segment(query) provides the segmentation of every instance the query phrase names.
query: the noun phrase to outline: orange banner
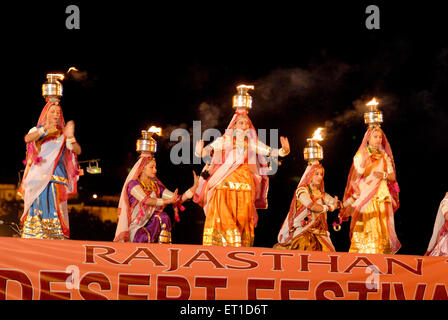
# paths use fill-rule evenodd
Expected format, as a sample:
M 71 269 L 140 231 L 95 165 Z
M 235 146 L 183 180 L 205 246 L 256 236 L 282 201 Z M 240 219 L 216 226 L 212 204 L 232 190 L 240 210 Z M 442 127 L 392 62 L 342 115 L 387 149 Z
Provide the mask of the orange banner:
M 0 300 L 43 300 L 58 299 L 87 300 L 95 299 L 170 300 L 253 300 L 262 299 L 285 300 L 289 299 L 414 300 L 448 299 L 448 258 L 415 256 L 309 252 L 261 248 L 214 247 L 194 245 L 169 245 L 59 240 L 35 240 L 0 237 Z

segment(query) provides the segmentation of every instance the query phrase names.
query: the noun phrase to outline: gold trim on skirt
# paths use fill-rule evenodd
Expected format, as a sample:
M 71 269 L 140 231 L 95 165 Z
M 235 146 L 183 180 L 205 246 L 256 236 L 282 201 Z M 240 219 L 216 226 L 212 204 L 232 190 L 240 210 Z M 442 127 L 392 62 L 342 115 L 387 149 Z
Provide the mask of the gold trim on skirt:
M 393 214 L 392 210 L 390 194 L 386 183 L 383 179 L 377 193 L 367 205 L 363 211 L 359 213 L 357 221 L 354 222 L 353 230 L 349 252 L 356 253 L 391 254 L 392 253 L 389 236 L 389 230 L 387 221 L 390 214 Z
M 55 239 L 59 240 L 64 239 L 64 237 L 59 219 L 60 218 L 45 219 L 41 219 L 41 215 L 36 215 L 34 216 L 28 215 L 24 223 L 22 234 L 22 238 L 47 239 Z
M 320 236 L 322 232 L 321 230 L 315 228 L 311 228 L 294 237 L 289 243 L 282 244 L 280 243 L 275 244 L 274 248 L 280 249 L 284 249 L 306 251 L 317 251 L 332 252 L 333 250 L 327 246 Z M 324 231 L 323 235 L 328 235 Z
M 237 247 L 244 246 L 252 246 L 254 241 L 254 221 L 253 223 L 255 208 L 253 202 L 253 196 L 254 184 L 251 172 L 247 164 L 243 164 L 233 172 L 216 187 L 213 195 L 210 200 L 203 233 L 203 245 L 233 246 Z

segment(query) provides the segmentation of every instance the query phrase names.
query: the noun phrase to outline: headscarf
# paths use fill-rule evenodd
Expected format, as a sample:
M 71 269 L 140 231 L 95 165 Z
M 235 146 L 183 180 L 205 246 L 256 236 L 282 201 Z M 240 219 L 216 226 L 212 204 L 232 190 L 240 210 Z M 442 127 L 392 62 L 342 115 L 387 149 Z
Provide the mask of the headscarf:
M 235 155 L 232 150 L 233 146 L 231 145 L 222 152 L 214 152 L 209 169 L 210 175 L 206 180 L 201 176 L 199 179 L 199 184 L 193 199 L 193 201 L 204 207 L 204 211 L 206 214 L 208 203 L 213 193 L 214 188 L 242 164 L 241 159 L 235 159 Z M 269 179 L 267 175 L 268 169 L 266 160 L 262 155 L 258 155 L 253 152 L 248 151 L 249 155 L 249 165 L 255 185 L 255 199 L 254 204 L 256 209 L 267 209 L 267 195 L 269 183 Z M 247 117 L 249 124 L 249 128 L 247 132 L 248 141 L 249 145 L 258 143 L 258 137 L 255 129 L 245 109 L 237 108 L 224 134 L 223 138 L 228 137 L 232 137 L 234 130 L 233 128 L 240 117 Z M 230 157 L 234 157 L 233 161 L 229 161 Z
M 52 176 L 60 157 L 65 149 L 63 162 L 67 175 L 68 182 L 66 186 L 67 196 L 68 197 L 77 193 L 77 181 L 79 178 L 77 155 L 71 150 L 65 148 L 66 138 L 64 135 L 60 144 L 47 144 L 44 146 L 36 143 L 37 141 L 27 143 L 27 151 L 24 163 L 26 165 L 21 185 L 18 192 L 24 197 L 24 211 L 21 218 L 22 222 L 26 218 L 27 212 L 29 208 L 34 201 L 45 188 L 48 184 Z M 38 122 L 36 126 L 44 125 L 46 120 L 47 114 L 50 108 L 57 102 L 47 102 L 41 112 Z M 57 124 L 57 129 L 62 131 L 65 125 L 62 109 L 59 104 L 61 112 Z M 47 159 L 46 163 L 42 163 L 43 156 Z
M 288 243 L 292 237 L 295 232 L 289 233 L 294 224 L 294 221 L 298 216 L 300 221 L 304 219 L 306 214 L 306 206 L 302 205 L 297 210 L 297 198 L 295 193 L 291 202 L 289 210 L 286 218 L 282 226 L 278 235 L 278 243 Z M 308 165 L 296 189 L 296 190 L 302 187 L 307 187 L 311 183 L 316 171 L 320 169 L 325 173 L 324 167 L 319 163 L 315 163 L 317 164 Z M 314 221 L 315 220 L 311 220 L 307 225 L 303 226 L 296 226 L 295 230 L 299 229 L 299 233 L 303 232 L 313 225 Z M 323 178 L 319 187 L 318 187 L 323 196 L 325 193 L 324 182 Z M 300 217 L 301 214 L 304 217 Z
M 132 219 L 132 209 L 130 203 L 128 192 L 128 187 L 129 183 L 133 180 L 138 180 L 140 176 L 146 165 L 155 159 L 151 153 L 142 153 L 137 161 L 129 173 L 126 179 L 121 192 L 118 209 L 118 220 L 116 232 L 115 236 L 114 241 L 123 241 L 127 242 L 130 240 L 129 235 L 129 227 L 131 223 Z M 156 178 L 153 180 L 160 186 L 164 187 L 164 185 Z

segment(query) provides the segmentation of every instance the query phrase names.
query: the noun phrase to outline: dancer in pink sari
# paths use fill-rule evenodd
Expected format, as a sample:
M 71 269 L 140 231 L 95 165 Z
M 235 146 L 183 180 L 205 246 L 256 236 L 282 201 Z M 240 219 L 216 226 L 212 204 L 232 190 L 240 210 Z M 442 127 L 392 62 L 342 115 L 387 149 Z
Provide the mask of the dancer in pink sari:
M 395 163 L 389 143 L 382 129 L 378 126 L 370 126 L 366 133 L 359 149 L 354 157 L 348 178 L 343 200 L 344 206 L 341 210 L 339 217 L 345 222 L 351 217 L 350 234 L 351 242 L 349 252 L 395 254 L 401 246 L 395 232 L 394 215 L 399 206 L 399 188 L 396 179 Z
M 445 196 L 440 204 L 437 214 L 433 230 L 433 233 L 428 246 L 425 256 L 448 256 L 448 192 Z
M 211 164 L 206 166 L 210 176 L 201 176 L 199 180 L 199 186 L 194 196 L 193 200 L 204 208 L 206 216 L 203 235 L 203 245 L 232 246 L 252 246 L 254 241 L 254 232 L 258 219 L 256 209 L 267 209 L 267 196 L 269 180 L 267 175 L 268 171 L 267 163 L 263 156 L 286 156 L 289 152 L 289 141 L 281 136 L 282 149 L 272 149 L 259 141 L 254 127 L 245 108 L 237 108 L 233 117 L 224 135 L 205 147 L 202 140 L 197 143 L 195 152 L 198 157 L 202 157 L 213 154 Z
M 79 177 L 77 157 L 82 151 L 74 136 L 74 121 L 69 121 L 66 125 L 59 103 L 53 101 L 46 104 L 41 113 L 37 126 L 32 128 L 24 138 L 27 145 L 26 165 L 22 182 L 18 192 L 24 197 L 24 210 L 20 220 L 23 225 L 22 238 L 63 239 L 69 238 L 69 224 L 67 204 L 67 200 L 70 195 L 77 194 L 77 181 Z

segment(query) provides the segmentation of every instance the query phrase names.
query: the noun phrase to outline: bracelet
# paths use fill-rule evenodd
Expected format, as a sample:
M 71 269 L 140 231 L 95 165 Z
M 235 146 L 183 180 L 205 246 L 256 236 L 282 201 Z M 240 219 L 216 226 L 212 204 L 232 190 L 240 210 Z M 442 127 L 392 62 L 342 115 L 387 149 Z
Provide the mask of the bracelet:
M 71 138 L 67 138 L 66 143 L 66 145 L 67 149 L 72 150 L 73 150 L 73 144 L 76 143 L 76 139 L 73 137 Z
M 40 136 L 41 138 L 47 135 L 48 134 L 48 130 L 45 129 L 45 127 L 40 127 L 39 130 Z
M 284 157 L 290 153 L 288 152 L 286 152 L 282 147 L 278 152 L 279 156 Z
M 192 191 L 190 190 L 192 189 L 188 189 L 184 194 L 188 199 L 191 199 L 193 196 L 194 195 Z
M 71 144 L 76 143 L 76 141 L 75 137 L 70 137 L 72 138 L 67 138 L 66 142 Z
M 165 204 L 164 203 L 163 199 L 159 198 L 158 197 L 156 201 L 156 205 L 157 207 L 161 207 Z

